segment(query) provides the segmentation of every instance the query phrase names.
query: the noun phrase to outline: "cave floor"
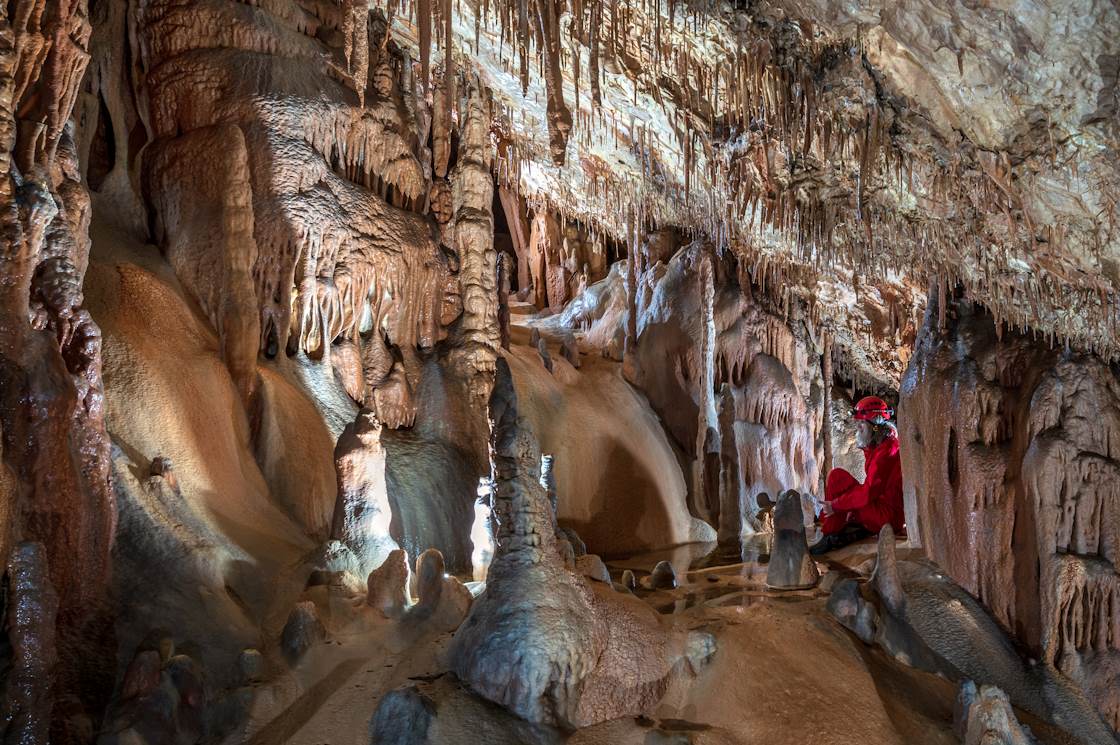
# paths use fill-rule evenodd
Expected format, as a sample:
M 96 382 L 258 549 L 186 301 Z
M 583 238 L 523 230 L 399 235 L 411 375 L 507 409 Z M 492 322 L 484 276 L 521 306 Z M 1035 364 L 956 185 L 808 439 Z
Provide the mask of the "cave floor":
M 330 634 L 325 641 L 311 648 L 293 671 L 257 687 L 250 720 L 223 742 L 256 745 L 369 745 L 368 723 L 382 696 L 397 687 L 414 685 L 436 702 L 437 713 L 427 742 L 524 745 L 565 742 L 581 745 L 748 743 L 855 743 L 958 743 L 952 729 L 955 683 L 900 664 L 877 649 L 866 646 L 830 618 L 825 609 L 828 586 L 839 576 L 865 576 L 873 563 L 875 547 L 870 541 L 850 546 L 819 562 L 822 573 L 833 572 L 819 587 L 802 591 L 779 592 L 765 589 L 766 539 L 747 541 L 740 553 L 714 551 L 711 545 L 689 546 L 607 562 L 616 583 L 627 568 L 641 578 L 662 558 L 674 563 L 681 585 L 674 590 L 636 591 L 657 613 L 674 616 L 673 623 L 715 634 L 718 651 L 697 674 L 672 685 L 652 716 L 619 719 L 568 733 L 528 726 L 505 711 L 468 693 L 447 670 L 445 659 L 451 633 L 418 635 L 413 630 L 389 623 Z M 1066 735 L 1019 711 L 1042 743 L 1072 743 Z M 902 544 L 898 553 L 904 557 L 917 553 Z

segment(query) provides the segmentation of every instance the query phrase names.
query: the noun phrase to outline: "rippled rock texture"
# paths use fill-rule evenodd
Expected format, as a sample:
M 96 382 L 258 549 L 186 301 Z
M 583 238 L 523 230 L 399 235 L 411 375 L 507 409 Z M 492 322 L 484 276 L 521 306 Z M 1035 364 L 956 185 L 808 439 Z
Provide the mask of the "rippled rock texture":
M 1091 355 L 1055 349 L 1023 334 L 1005 332 L 1000 339 L 990 314 L 966 301 L 953 301 L 942 312 L 932 307 L 903 385 L 900 418 L 909 524 L 930 556 L 989 607 L 997 618 L 1046 660 L 1082 685 L 1110 725 L 1120 727 L 1120 699 L 1117 695 L 1120 658 L 1117 612 L 1120 500 L 1120 380 L 1114 367 Z

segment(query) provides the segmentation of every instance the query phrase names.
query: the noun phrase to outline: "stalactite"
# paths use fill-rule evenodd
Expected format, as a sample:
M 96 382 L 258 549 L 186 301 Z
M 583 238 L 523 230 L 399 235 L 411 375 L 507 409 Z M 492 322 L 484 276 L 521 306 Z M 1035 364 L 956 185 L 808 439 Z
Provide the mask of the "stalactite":
M 421 81 L 424 88 L 428 89 L 430 85 L 430 69 L 431 47 L 432 19 L 431 0 L 416 0 L 417 18 L 419 37 L 421 72 Z
M 541 40 L 546 68 L 545 86 L 548 97 L 547 109 L 550 150 L 554 164 L 561 166 L 565 163 L 568 139 L 572 124 L 572 115 L 563 98 L 563 75 L 560 62 L 561 44 L 557 0 L 536 0 L 536 12 L 535 16 L 539 36 Z

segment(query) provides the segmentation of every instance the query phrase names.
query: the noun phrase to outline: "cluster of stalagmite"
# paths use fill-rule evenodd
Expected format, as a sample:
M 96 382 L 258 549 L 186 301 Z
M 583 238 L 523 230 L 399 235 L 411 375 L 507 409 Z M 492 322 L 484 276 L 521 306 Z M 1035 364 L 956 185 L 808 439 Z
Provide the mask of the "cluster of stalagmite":
M 906 486 L 908 527 L 930 556 L 991 609 L 995 616 L 1045 660 L 1080 682 L 1111 726 L 1120 726 L 1120 702 L 1116 695 L 1115 678 L 1120 652 L 1115 606 L 1118 584 L 1115 518 L 1119 509 L 1120 379 L 1113 368 L 1091 355 L 1056 350 L 1022 334 L 999 334 L 991 315 L 978 306 L 951 298 L 931 307 L 902 390 L 900 418 Z

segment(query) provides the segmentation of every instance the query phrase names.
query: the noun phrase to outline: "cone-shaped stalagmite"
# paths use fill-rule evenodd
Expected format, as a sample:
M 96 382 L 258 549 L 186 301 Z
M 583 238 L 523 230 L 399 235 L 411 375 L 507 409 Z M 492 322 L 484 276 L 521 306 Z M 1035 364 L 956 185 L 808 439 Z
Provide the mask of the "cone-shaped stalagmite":
M 818 582 L 819 575 L 816 565 L 809 553 L 806 537 L 801 495 L 792 489 L 781 494 L 774 509 L 774 534 L 767 574 L 767 586 L 776 589 L 799 589 L 813 586 Z

